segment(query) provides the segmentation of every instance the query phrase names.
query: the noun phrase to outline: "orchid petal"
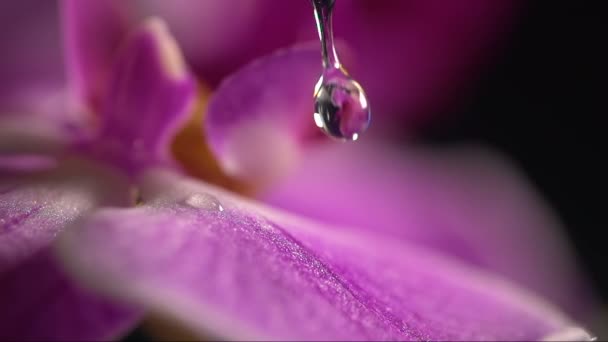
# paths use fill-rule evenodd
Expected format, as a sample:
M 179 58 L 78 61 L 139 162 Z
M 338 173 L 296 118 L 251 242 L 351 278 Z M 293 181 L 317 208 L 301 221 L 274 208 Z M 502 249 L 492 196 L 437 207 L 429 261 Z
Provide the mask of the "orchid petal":
M 283 209 L 333 224 L 355 227 L 387 235 L 442 251 L 469 263 L 503 275 L 544 295 L 573 314 L 590 313 L 593 301 L 592 296 L 574 261 L 571 249 L 562 234 L 564 230 L 553 212 L 548 209 L 528 182 L 511 164 L 494 153 L 474 147 L 453 148 L 449 151 L 414 148 L 395 150 L 381 144 L 364 144 L 325 146 L 321 149 L 309 149 L 297 170 L 257 196 L 265 202 Z
M 124 335 L 133 328 L 141 317 L 140 310 L 102 297 L 75 284 L 62 270 L 48 248 L 14 268 L 0 274 L 0 319 L 2 323 L 0 330 L 0 341 L 63 341 L 114 340 Z
M 274 30 L 270 36 L 289 36 L 289 31 L 296 30 L 297 26 L 290 22 L 291 18 L 283 18 L 286 9 L 293 11 L 294 3 L 273 2 L 273 13 L 265 12 L 269 4 L 265 4 L 260 1 L 242 0 L 231 0 L 229 6 L 222 0 L 174 0 L 170 1 L 158 0 L 137 1 L 137 10 L 141 16 L 159 15 L 166 21 L 183 49 L 185 54 L 204 80 L 216 84 L 231 71 L 259 55 L 261 46 L 265 46 L 265 53 L 272 51 L 275 47 L 269 46 L 266 37 L 269 32 L 258 26 L 268 21 L 265 16 L 272 16 L 272 22 L 264 25 Z M 289 38 L 283 40 L 284 45 L 289 43 Z M 275 44 L 276 40 L 269 43 Z M 275 13 L 281 13 L 280 17 Z
M 108 338 L 122 334 L 135 323 L 139 316 L 138 310 L 115 304 L 73 284 L 59 268 L 50 252 L 50 247 L 55 239 L 65 228 L 97 206 L 104 204 L 125 205 L 129 198 L 125 179 L 111 171 L 105 171 L 98 166 L 72 162 L 68 162 L 56 170 L 40 175 L 0 177 L 0 304 L 0 319 L 3 323 L 0 329 L 0 340 L 84 340 Z
M 121 2 L 112 0 L 62 0 L 61 5 L 65 45 L 65 54 L 68 79 L 77 101 L 89 109 L 97 109 L 106 93 L 108 85 L 108 76 L 114 62 L 115 55 L 128 30 L 128 17 L 126 11 Z
M 111 86 L 102 111 L 103 119 L 101 135 L 98 144 L 102 146 L 103 152 L 118 158 L 124 157 L 138 163 L 165 161 L 170 160 L 170 139 L 185 122 L 196 96 L 196 85 L 188 71 L 178 47 L 161 20 L 153 18 L 148 20 L 131 37 L 119 55 L 111 79 Z
M 103 292 L 126 299 L 177 319 L 196 332 L 237 339 L 376 340 L 392 339 L 411 340 L 473 340 L 477 339 L 534 340 L 557 334 L 565 329 L 572 331 L 573 323 L 541 300 L 492 276 L 426 250 L 365 234 L 355 234 L 310 222 L 261 206 L 218 189 L 163 171 L 149 171 L 142 184 L 144 205 L 131 209 L 107 209 L 98 212 L 80 227 L 65 235 L 58 246 L 67 269 L 85 284 Z M 581 329 L 573 338 L 588 340 L 590 336 Z
M 247 180 L 257 181 L 275 177 L 289 170 L 298 154 L 300 142 L 318 130 L 312 119 L 313 106 L 312 94 L 314 85 L 318 80 L 321 68 L 318 46 L 314 44 L 294 47 L 254 61 L 225 80 L 211 97 L 205 121 L 205 129 L 210 147 L 228 174 Z
M 0 154 L 22 154 L 26 153 L 49 154 L 55 154 L 61 151 L 70 144 L 72 137 L 69 129 L 58 122 L 41 116 L 21 115 L 3 115 L 0 119 Z
M 336 37 L 346 41 L 356 57 L 355 63 L 343 59 L 344 65 L 366 90 L 373 112 L 373 124 L 370 129 L 384 133 L 388 130 L 415 130 L 420 122 L 431 119 L 444 111 L 445 106 L 460 98 L 491 59 L 505 36 L 512 29 L 520 2 L 501 0 L 490 1 L 478 0 L 455 1 L 446 4 L 443 0 L 385 0 L 381 1 L 353 0 L 336 2 L 334 13 L 334 32 Z M 160 15 L 168 21 L 191 63 L 202 78 L 214 85 L 248 61 L 270 53 L 276 49 L 299 42 L 318 39 L 310 1 L 234 0 L 231 6 L 225 6 L 222 0 L 141 1 L 142 12 Z M 317 41 L 318 72 L 320 76 L 320 49 Z M 210 15 L 208 20 L 200 20 L 203 12 Z M 339 48 L 340 56 L 344 57 L 345 51 Z M 307 97 L 313 90 L 306 89 Z
M 0 155 L 0 178 L 7 178 L 12 176 L 47 171 L 57 168 L 57 159 L 45 155 L 29 154 L 21 154 L 19 155 Z
M 61 56 L 60 37 L 56 4 L 51 1 L 41 2 L 32 0 L 0 2 L 0 42 L 2 42 L 2 63 L 0 63 L 0 73 L 2 80 L 0 87 L 0 116 L 9 113 L 28 111 L 42 102 L 61 88 L 64 81 Z
M 40 3 L 32 0 L 25 0 L 16 2 L 4 1 L 0 5 L 0 39 L 3 43 L 3 56 L 1 65 L 2 83 L 0 91 L 0 153 L 41 153 L 45 154 L 59 152 L 77 136 L 85 125 L 83 115 L 69 108 L 65 89 L 61 54 L 57 4 L 53 2 Z
M 45 173 L 22 176 L 0 177 L 0 271 L 10 268 L 23 261 L 51 243 L 58 234 L 67 226 L 95 207 L 105 204 L 127 205 L 131 199 L 125 179 L 114 171 L 106 170 L 97 165 L 93 165 L 82 162 L 66 161 L 57 169 Z

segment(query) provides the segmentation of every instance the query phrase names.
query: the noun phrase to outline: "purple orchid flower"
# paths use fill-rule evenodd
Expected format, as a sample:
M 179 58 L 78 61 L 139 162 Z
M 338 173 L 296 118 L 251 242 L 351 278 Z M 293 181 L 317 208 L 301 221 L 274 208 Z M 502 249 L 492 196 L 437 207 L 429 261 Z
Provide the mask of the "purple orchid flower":
M 504 162 L 488 160 L 487 154 L 466 150 L 444 157 L 422 150 L 408 154 L 387 152 L 381 143 L 333 146 L 318 142 L 309 113 L 311 88 L 319 74 L 318 47 L 302 46 L 284 50 L 249 64 L 224 80 L 208 101 L 175 41 L 161 19 L 146 19 L 133 30 L 120 9 L 106 2 L 66 1 L 62 3 L 70 97 L 33 106 L 37 113 L 0 116 L 0 151 L 4 157 L 0 177 L 0 339 L 63 340 L 119 338 L 151 311 L 176 320 L 195 333 L 235 339 L 312 339 L 487 340 L 590 339 L 589 334 L 551 304 L 499 276 L 504 275 L 551 298 L 572 313 L 579 302 L 571 299 L 579 290 L 578 277 L 553 230 L 558 225 Z M 544 242 L 542 248 L 521 247 L 534 241 L 533 235 Z M 213 182 L 251 196 L 247 198 L 209 183 Z M 548 281 L 554 290 L 546 293 Z
M 364 84 L 369 97 L 383 99 L 374 103 L 374 129 L 383 128 L 382 136 L 395 127 L 400 135 L 405 130 L 413 131 L 419 123 L 431 119 L 436 109 L 462 97 L 476 72 L 495 52 L 517 13 L 519 1 L 501 0 L 489 1 L 479 0 L 454 1 L 447 4 L 441 0 L 412 1 L 386 0 L 376 3 L 365 0 L 350 0 L 336 3 L 336 11 L 340 14 L 333 20 L 340 38 L 349 44 L 341 49 L 342 58 L 348 68 Z M 178 40 L 193 71 L 204 76 L 204 81 L 214 86 L 245 63 L 298 41 L 315 40 L 317 35 L 310 21 L 310 5 L 308 1 L 232 0 L 229 7 L 221 0 L 153 0 L 129 2 L 109 0 L 112 25 L 106 25 L 104 32 L 89 31 L 100 39 L 90 46 L 83 64 L 105 68 L 111 59 L 103 55 L 104 51 L 111 52 L 121 41 L 129 22 L 135 22 L 152 15 L 164 17 Z M 27 40 L 15 40 L 12 27 L 7 26 L 0 37 L 10 43 L 5 54 L 14 66 L 23 66 L 5 70 L 20 83 L 34 76 L 39 84 L 42 77 L 51 78 L 60 72 L 57 62 L 62 52 L 52 48 L 58 44 L 57 30 L 50 27 L 51 18 L 44 15 L 53 4 L 41 5 L 29 0 L 19 2 L 20 11 L 10 9 L 16 5 L 7 2 L 2 12 L 8 14 L 5 23 L 28 23 L 22 26 Z M 96 67 L 83 72 L 85 77 L 102 77 Z M 29 14 L 17 16 L 12 14 L 20 12 Z M 23 71 L 26 65 L 31 72 Z

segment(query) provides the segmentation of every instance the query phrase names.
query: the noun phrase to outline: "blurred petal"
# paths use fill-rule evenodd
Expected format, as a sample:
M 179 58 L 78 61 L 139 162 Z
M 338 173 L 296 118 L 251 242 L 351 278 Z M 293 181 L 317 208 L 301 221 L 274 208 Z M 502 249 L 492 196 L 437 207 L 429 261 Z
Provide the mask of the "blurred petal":
M 109 209 L 98 212 L 77 230 L 70 231 L 59 244 L 62 257 L 69 270 L 86 284 L 104 292 L 130 300 L 177 319 L 199 333 L 210 332 L 217 337 L 246 339 L 445 340 L 464 339 L 535 340 L 571 328 L 573 324 L 546 303 L 487 274 L 478 272 L 428 251 L 363 234 L 357 235 L 316 224 L 257 205 L 218 189 L 165 172 L 150 172 L 143 182 L 143 206 L 132 209 Z M 576 338 L 590 339 L 581 329 Z
M 0 271 L 10 268 L 29 257 L 50 244 L 65 227 L 92 209 L 103 204 L 126 205 L 129 199 L 128 185 L 123 177 L 111 171 L 105 170 L 98 165 L 90 165 L 80 162 L 67 162 L 58 169 L 46 173 L 27 176 L 0 177 Z
M 563 227 L 523 177 L 507 162 L 489 152 L 473 148 L 448 151 L 418 150 L 411 149 L 391 150 L 390 146 L 363 144 L 349 144 L 308 151 L 301 165 L 286 179 L 258 196 L 265 202 L 310 217 L 334 224 L 356 227 L 399 238 L 436 249 L 488 270 L 501 274 L 544 295 L 577 316 L 590 311 L 591 294 L 576 266 L 570 249 L 562 235 Z
M 35 172 L 47 171 L 57 167 L 57 160 L 50 156 L 34 154 L 20 154 L 18 155 L 0 155 L 0 178 L 7 177 L 13 175 Z
M 0 341 L 64 341 L 117 340 L 135 326 L 141 316 L 140 311 L 98 296 L 76 285 L 61 269 L 47 248 L 15 268 L 0 274 L 0 319 L 2 323 L 0 330 Z
M 81 131 L 86 122 L 86 116 L 69 108 L 67 102 L 59 25 L 57 3 L 53 1 L 40 2 L 32 0 L 0 2 L 0 40 L 3 50 L 0 60 L 0 73 L 2 80 L 0 87 L 0 153 L 5 152 L 7 140 L 17 152 L 24 149 L 35 152 L 42 149 L 48 152 L 57 146 L 48 140 L 49 135 L 59 134 L 61 141 L 64 135 L 76 135 L 75 131 Z M 25 141 L 16 140 L 14 134 L 21 133 Z M 37 136 L 41 137 L 35 147 L 32 143 Z
M 261 34 L 256 34 L 251 31 L 261 32 L 259 26 L 264 23 L 262 17 L 272 13 L 265 13 L 259 1 L 245 0 L 231 0 L 228 6 L 224 0 L 173 0 L 169 1 L 161 0 L 138 0 L 137 8 L 141 16 L 160 16 L 166 21 L 182 47 L 189 63 L 193 63 L 200 73 L 201 78 L 216 85 L 227 73 L 232 71 L 237 67 L 260 55 L 260 45 L 264 46 L 268 32 Z M 282 25 L 281 17 L 286 13 L 280 9 L 293 7 L 293 4 L 280 5 L 281 2 L 273 2 L 279 7 L 271 14 L 275 19 L 272 24 L 265 24 L 273 28 L 271 36 L 282 35 L 283 31 L 292 31 L 298 26 Z M 266 53 L 272 51 L 275 47 L 267 47 Z M 287 44 L 290 40 L 284 40 L 283 44 Z
M 126 159 L 130 163 L 142 164 L 149 162 L 166 161 L 170 159 L 170 140 L 187 120 L 196 95 L 196 86 L 185 65 L 178 47 L 162 21 L 153 18 L 146 21 L 139 30 L 133 34 L 120 54 L 113 70 L 110 89 L 102 111 L 103 119 L 101 137 L 99 142 L 101 153 L 111 158 Z
M 385 0 L 381 1 L 349 0 L 336 2 L 334 16 L 335 36 L 347 42 L 353 50 L 356 62 L 343 61 L 345 66 L 367 91 L 374 117 L 370 133 L 383 134 L 387 129 L 414 130 L 417 123 L 437 115 L 446 104 L 465 96 L 471 82 L 475 82 L 492 58 L 514 22 L 518 1 L 500 0 L 470 0 L 446 2 L 442 0 Z M 249 61 L 298 42 L 318 39 L 310 1 L 244 0 L 233 0 L 228 7 L 223 0 L 159 0 L 149 1 L 138 1 L 140 11 L 145 14 L 159 15 L 166 19 L 184 50 L 189 62 L 203 79 L 214 85 Z M 405 122 L 407 126 L 397 125 L 396 121 Z M 339 48 L 341 56 L 346 52 Z
M 97 109 L 106 93 L 108 85 L 108 76 L 114 61 L 117 50 L 128 30 L 126 13 L 121 2 L 112 0 L 62 0 L 61 5 L 64 35 L 66 67 L 69 81 L 75 96 L 81 105 L 85 105 L 92 109 Z
M 138 316 L 137 312 L 96 297 L 72 284 L 58 268 L 50 253 L 49 247 L 57 236 L 69 225 L 97 206 L 104 204 L 122 205 L 128 201 L 128 187 L 124 178 L 98 166 L 72 162 L 52 172 L 35 176 L 13 177 L 1 176 L 0 181 L 0 303 L 0 319 L 3 323 L 0 329 L 0 340 L 96 340 L 113 337 L 123 333 L 134 324 Z
M 64 122 L 40 115 L 20 115 L 12 114 L 0 116 L 0 154 L 17 154 L 30 153 L 51 154 L 58 153 L 71 143 L 74 137 L 70 125 L 64 125 Z
M 278 51 L 271 55 L 255 61 L 240 70 L 224 81 L 211 98 L 205 120 L 205 129 L 210 147 L 227 173 L 245 180 L 262 181 L 268 178 L 274 178 L 289 169 L 297 158 L 301 141 L 319 130 L 312 119 L 313 107 L 312 93 L 321 71 L 319 47 L 311 44 Z
M 58 91 L 62 86 L 64 81 L 61 54 L 61 49 L 57 10 L 57 4 L 53 1 L 21 0 L 23 1 L 0 1 L 0 42 L 2 46 L 2 54 L 0 58 L 0 73 L 2 80 L 0 87 L 0 117 L 8 112 L 18 112 L 27 111 L 44 101 L 46 97 Z
M 204 121 L 205 110 L 207 106 L 209 95 L 208 90 L 200 89 L 199 94 L 190 118 L 187 123 L 172 140 L 171 149 L 173 156 L 183 171 L 196 178 L 213 183 L 227 189 L 240 193 L 251 193 L 251 185 L 244 182 L 240 182 L 224 173 L 222 168 L 217 161 L 213 153 L 209 147 L 205 133 L 201 128 Z

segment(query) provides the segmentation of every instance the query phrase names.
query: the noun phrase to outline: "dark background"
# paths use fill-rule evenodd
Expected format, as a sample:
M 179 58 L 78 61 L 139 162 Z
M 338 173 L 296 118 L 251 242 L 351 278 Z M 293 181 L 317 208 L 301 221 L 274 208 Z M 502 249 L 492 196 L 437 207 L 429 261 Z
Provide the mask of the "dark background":
M 568 229 L 568 233 L 586 271 L 594 282 L 597 291 L 604 303 L 608 302 L 607 241 L 603 238 L 606 225 L 608 192 L 603 183 L 605 169 L 602 164 L 608 154 L 603 143 L 608 133 L 608 125 L 602 124 L 608 111 L 605 66 L 608 62 L 608 55 L 601 50 L 608 48 L 607 12 L 601 2 L 571 1 L 529 1 L 523 2 L 523 9 L 512 32 L 473 90 L 460 106 L 451 107 L 444 117 L 449 118 L 424 127 L 419 139 L 428 143 L 481 142 L 494 147 L 516 161 L 558 213 Z M 125 339 L 131 341 L 150 340 L 146 333 L 139 329 Z
M 603 183 L 605 172 L 603 163 L 608 155 L 604 142 L 608 133 L 608 127 L 604 122 L 608 113 L 605 66 L 608 62 L 607 54 L 603 52 L 608 46 L 608 39 L 606 2 L 566 1 L 530 1 L 524 2 L 524 8 L 504 47 L 483 76 L 465 105 L 458 108 L 459 113 L 447 113 L 446 120 L 425 128 L 421 139 L 435 143 L 449 143 L 466 141 L 483 142 L 500 150 L 519 164 L 540 190 L 560 216 L 587 272 L 594 282 L 605 303 L 608 297 L 607 244 L 605 238 L 608 194 Z

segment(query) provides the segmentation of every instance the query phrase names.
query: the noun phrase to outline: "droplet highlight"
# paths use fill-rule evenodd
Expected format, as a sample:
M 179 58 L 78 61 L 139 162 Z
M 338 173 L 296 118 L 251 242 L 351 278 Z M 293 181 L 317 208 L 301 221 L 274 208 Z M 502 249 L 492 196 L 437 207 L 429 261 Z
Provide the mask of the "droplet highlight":
M 335 0 L 312 0 L 321 45 L 323 72 L 315 87 L 314 98 L 314 117 L 315 124 L 330 136 L 337 139 L 355 141 L 368 128 L 371 118 L 371 113 L 366 95 L 360 84 L 349 76 L 341 64 L 334 44 L 332 22 L 332 14 Z
M 194 193 L 185 199 L 185 203 L 190 206 L 194 208 L 203 209 L 213 211 L 223 211 L 224 209 L 221 204 L 219 200 L 214 196 L 209 194 L 203 193 Z

